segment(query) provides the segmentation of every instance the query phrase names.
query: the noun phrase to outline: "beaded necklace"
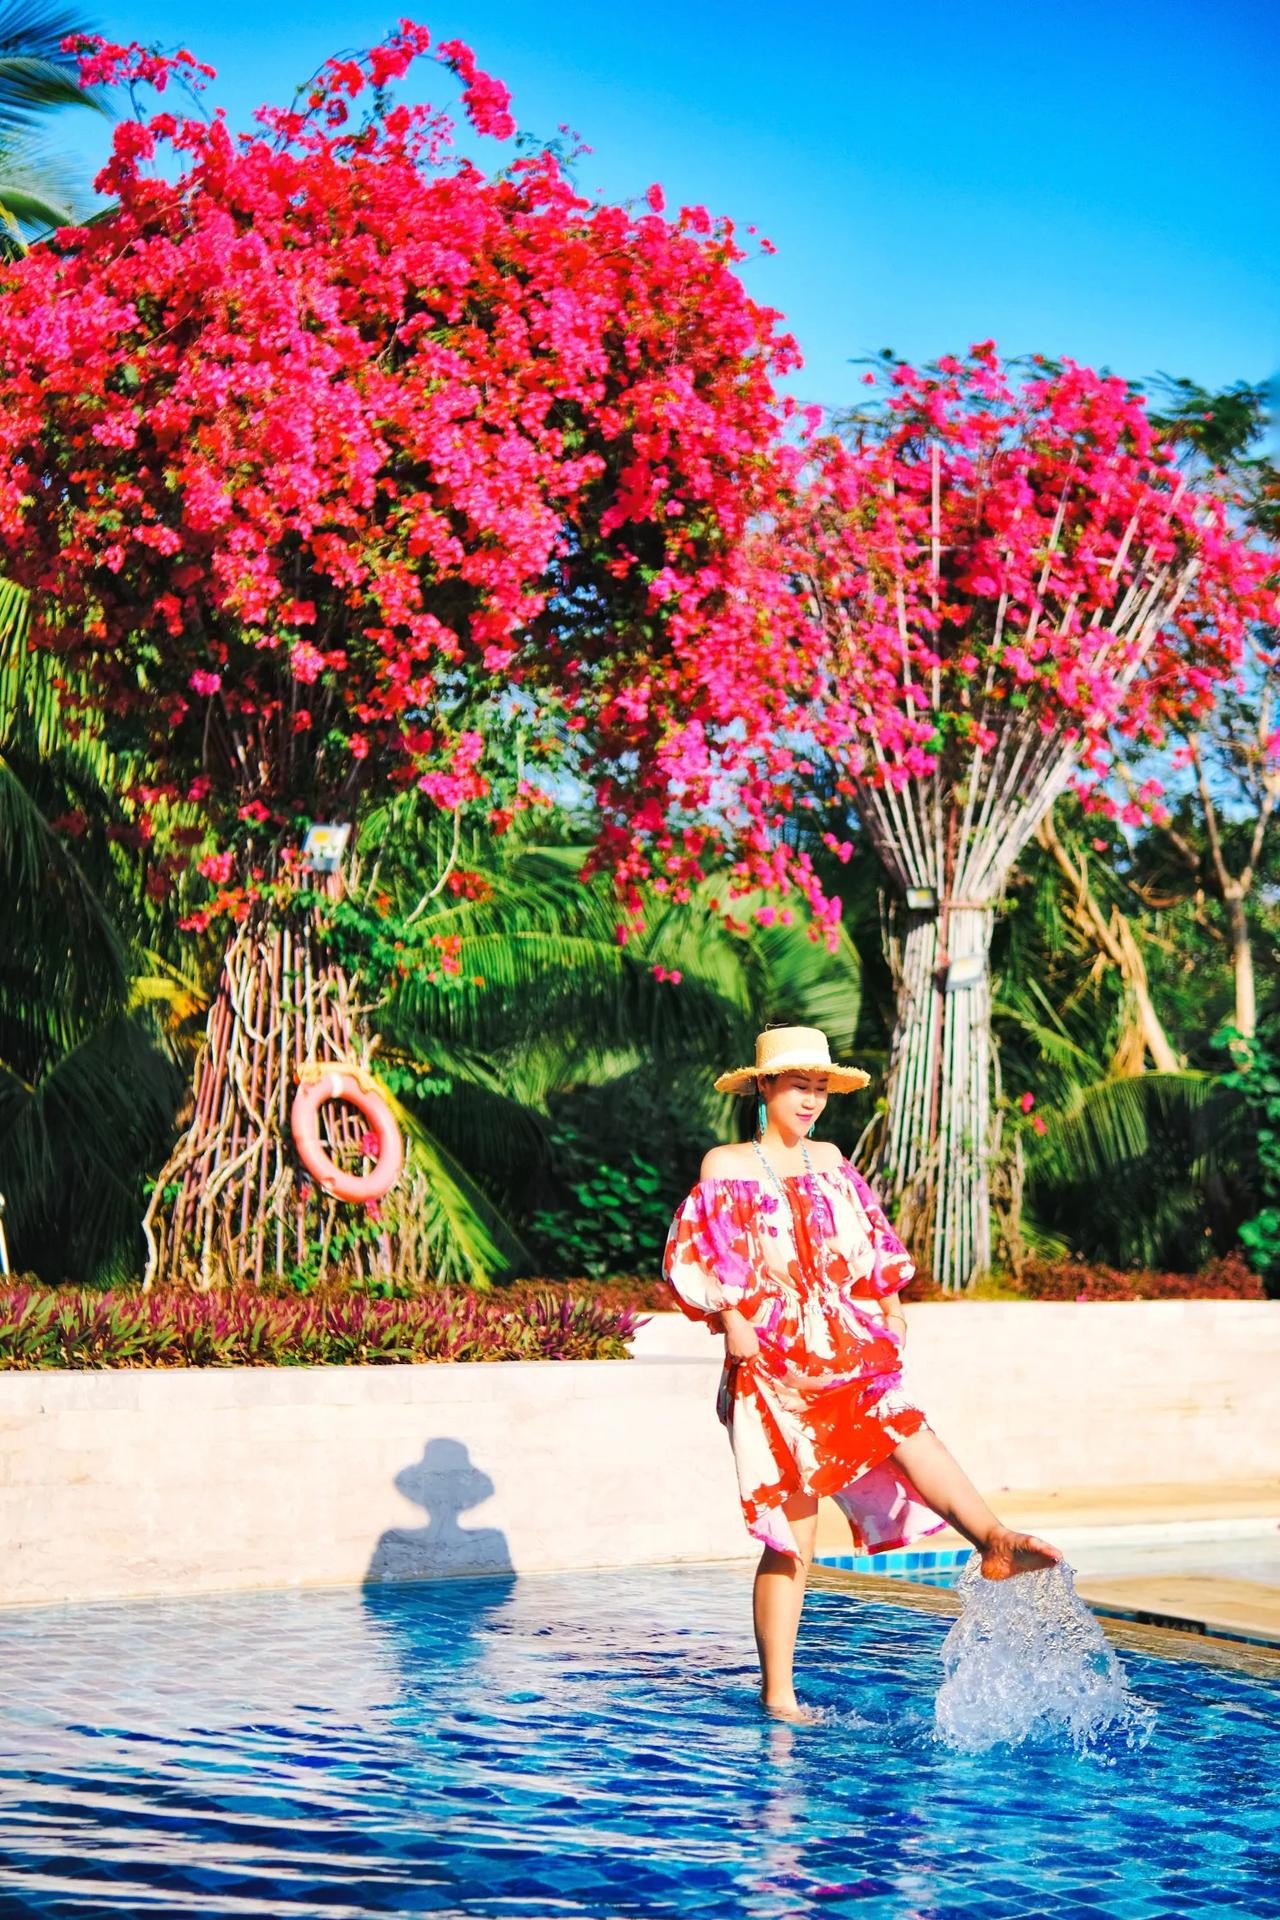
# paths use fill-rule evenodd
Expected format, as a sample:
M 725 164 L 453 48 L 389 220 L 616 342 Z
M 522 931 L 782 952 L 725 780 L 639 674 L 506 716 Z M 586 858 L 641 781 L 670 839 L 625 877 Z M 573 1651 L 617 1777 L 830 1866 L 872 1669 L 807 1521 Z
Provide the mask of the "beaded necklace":
M 765 1169 L 767 1175 L 783 1199 L 787 1198 L 785 1186 L 782 1179 L 777 1173 L 764 1153 L 758 1139 L 753 1139 L 752 1144 Z M 806 1175 L 812 1175 L 813 1170 L 806 1144 L 801 1140 L 801 1151 Z

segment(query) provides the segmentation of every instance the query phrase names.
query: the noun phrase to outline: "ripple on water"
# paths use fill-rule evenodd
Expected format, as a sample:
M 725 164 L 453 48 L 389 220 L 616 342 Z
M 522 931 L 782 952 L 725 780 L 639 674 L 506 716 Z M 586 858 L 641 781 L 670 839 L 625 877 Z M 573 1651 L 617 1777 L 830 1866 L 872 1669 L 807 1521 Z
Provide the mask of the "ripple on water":
M 1079 1613 L 1066 1571 L 991 1584 L 959 1621 L 827 1588 L 809 1595 L 799 1663 L 819 1724 L 799 1728 L 763 1719 L 756 1704 L 748 1577 L 736 1570 L 659 1569 L 33 1611 L 0 1617 L 0 1911 L 59 1920 L 198 1914 L 201 1920 L 354 1920 L 373 1915 L 463 1915 L 506 1920 L 808 1919 L 845 1913 L 866 1920 L 1154 1919 L 1174 1912 L 1278 1916 L 1270 1799 L 1280 1754 L 1280 1685 L 1238 1673 L 1126 1653 L 1124 1674 Z M 1025 1666 L 1054 1622 L 1071 1654 Z M 964 1733 L 1004 1729 L 995 1742 L 938 1739 L 945 1716 Z M 1141 1739 L 1115 1736 L 1125 1705 L 1140 1714 Z M 1055 1725 L 1049 1709 L 1055 1685 L 1068 1702 Z

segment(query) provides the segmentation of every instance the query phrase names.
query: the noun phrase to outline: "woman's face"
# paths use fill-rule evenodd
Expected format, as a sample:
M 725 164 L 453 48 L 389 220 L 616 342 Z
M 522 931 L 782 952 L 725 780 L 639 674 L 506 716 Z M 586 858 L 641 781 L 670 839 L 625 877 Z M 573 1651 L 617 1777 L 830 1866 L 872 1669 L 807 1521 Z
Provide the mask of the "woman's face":
M 827 1104 L 826 1075 L 815 1071 L 792 1070 L 764 1079 L 764 1095 L 771 1122 L 795 1133 L 806 1133 Z

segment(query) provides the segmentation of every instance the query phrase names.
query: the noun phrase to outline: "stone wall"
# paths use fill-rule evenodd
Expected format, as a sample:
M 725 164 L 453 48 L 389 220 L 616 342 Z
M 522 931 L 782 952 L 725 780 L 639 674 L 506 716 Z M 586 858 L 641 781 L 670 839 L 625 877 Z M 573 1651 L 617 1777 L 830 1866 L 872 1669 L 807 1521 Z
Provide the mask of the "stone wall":
M 930 1424 L 982 1489 L 1099 1486 L 1133 1483 L 1280 1479 L 1280 1301 L 1028 1302 L 956 1301 L 909 1304 L 903 1384 L 926 1412 Z M 636 1338 L 637 1354 L 716 1358 L 721 1346 L 702 1326 L 674 1313 L 655 1316 Z
M 678 1316 L 660 1316 L 641 1332 L 633 1362 L 478 1364 L 415 1367 L 0 1374 L 0 1604 L 433 1575 L 737 1558 L 748 1554 L 727 1443 L 713 1416 L 720 1343 Z M 1274 1415 L 1280 1356 L 1280 1305 L 1244 1303 L 1043 1304 L 959 1302 L 911 1307 L 907 1380 L 940 1435 L 983 1489 L 1280 1478 L 1280 1423 Z

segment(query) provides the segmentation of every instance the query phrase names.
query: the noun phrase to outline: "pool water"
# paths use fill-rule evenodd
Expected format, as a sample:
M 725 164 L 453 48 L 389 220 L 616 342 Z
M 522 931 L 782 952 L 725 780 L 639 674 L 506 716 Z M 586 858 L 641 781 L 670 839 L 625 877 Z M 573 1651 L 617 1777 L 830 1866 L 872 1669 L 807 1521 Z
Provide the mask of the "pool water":
M 802 1693 L 828 1711 L 822 1724 L 798 1729 L 764 1719 L 756 1704 L 747 1571 L 694 1568 L 576 1574 L 33 1610 L 0 1615 L 0 1914 L 32 1916 L 200 1915 L 201 1920 L 431 1914 L 537 1920 L 858 1915 L 861 1920 L 1185 1920 L 1194 1915 L 1280 1920 L 1280 1849 L 1272 1799 L 1280 1772 L 1280 1673 L 1122 1654 L 1131 1685 L 1157 1712 L 1149 1743 L 1080 1753 L 1053 1737 L 966 1756 L 935 1743 L 932 1711 L 949 1617 L 822 1586 L 809 1595 L 801 1637 Z

